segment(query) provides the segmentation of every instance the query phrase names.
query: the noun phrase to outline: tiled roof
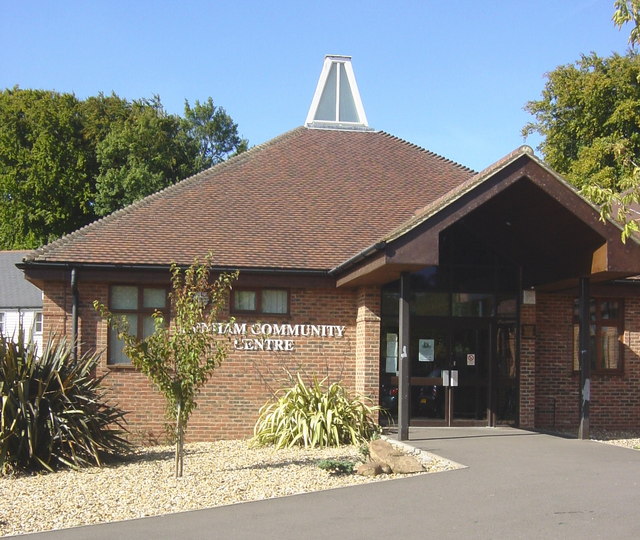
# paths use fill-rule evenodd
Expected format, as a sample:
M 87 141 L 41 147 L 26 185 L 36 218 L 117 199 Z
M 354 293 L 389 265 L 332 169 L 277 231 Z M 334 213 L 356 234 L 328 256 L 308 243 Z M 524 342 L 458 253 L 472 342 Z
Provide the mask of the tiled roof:
M 361 251 L 411 218 L 415 212 L 440 198 L 473 175 L 471 170 L 386 133 L 311 129 L 301 127 L 140 201 L 34 252 L 32 256 L 36 261 L 123 264 L 167 264 L 174 261 L 185 265 L 213 250 L 215 265 L 243 268 L 329 269 Z
M 41 308 L 43 304 L 42 299 L 42 291 L 25 279 L 24 274 L 15 265 L 31 252 L 27 251 L 0 251 L 0 310 L 3 308 L 9 309 L 26 308 Z

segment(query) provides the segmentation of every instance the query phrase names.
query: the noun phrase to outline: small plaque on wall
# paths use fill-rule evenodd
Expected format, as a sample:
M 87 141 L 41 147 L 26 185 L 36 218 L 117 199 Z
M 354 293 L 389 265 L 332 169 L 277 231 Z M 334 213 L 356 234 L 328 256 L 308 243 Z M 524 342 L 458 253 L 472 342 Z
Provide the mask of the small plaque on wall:
M 536 326 L 533 324 L 523 324 L 522 326 L 521 335 L 523 339 L 532 339 L 536 337 Z

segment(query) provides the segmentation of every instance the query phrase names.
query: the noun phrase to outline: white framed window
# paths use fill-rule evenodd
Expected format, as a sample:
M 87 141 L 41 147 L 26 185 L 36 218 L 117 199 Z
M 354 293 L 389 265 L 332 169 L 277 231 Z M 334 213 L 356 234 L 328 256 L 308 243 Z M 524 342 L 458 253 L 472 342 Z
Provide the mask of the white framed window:
M 34 316 L 34 333 L 37 334 L 41 334 L 43 330 L 43 316 L 42 312 L 36 312 Z

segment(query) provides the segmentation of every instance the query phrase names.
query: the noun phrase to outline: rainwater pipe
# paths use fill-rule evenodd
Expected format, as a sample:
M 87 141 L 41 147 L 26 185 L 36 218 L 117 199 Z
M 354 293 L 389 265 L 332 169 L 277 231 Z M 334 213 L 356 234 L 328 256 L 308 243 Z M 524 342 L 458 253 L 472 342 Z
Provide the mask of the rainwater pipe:
M 78 300 L 77 277 L 77 269 L 74 267 L 71 268 L 71 281 L 70 281 L 72 297 L 72 308 L 71 312 L 72 320 L 72 356 L 74 361 L 77 360 L 78 348 Z

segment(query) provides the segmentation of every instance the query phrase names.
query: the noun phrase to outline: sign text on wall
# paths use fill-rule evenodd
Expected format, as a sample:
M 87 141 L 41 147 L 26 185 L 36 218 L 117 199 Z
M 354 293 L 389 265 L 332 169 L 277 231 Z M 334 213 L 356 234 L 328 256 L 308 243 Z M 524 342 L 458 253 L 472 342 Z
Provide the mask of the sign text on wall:
M 257 351 L 294 351 L 296 337 L 315 338 L 343 338 L 346 326 L 330 325 L 271 323 L 244 323 L 234 322 L 232 323 L 214 323 L 210 325 L 201 322 L 197 328 L 203 332 L 209 332 L 219 335 L 234 336 L 233 345 L 236 350 Z

